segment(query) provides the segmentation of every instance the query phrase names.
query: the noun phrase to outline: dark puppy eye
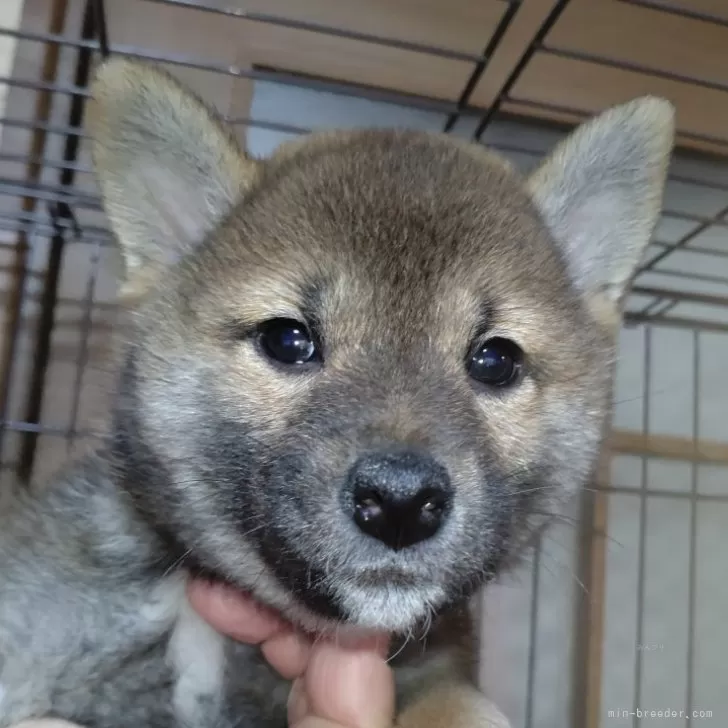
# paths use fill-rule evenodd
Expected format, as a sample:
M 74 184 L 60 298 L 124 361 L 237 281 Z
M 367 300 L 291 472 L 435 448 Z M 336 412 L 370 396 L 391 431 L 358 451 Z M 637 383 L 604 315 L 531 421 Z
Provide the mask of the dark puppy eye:
M 279 318 L 264 322 L 260 327 L 260 344 L 267 356 L 274 360 L 283 364 L 292 365 L 304 364 L 318 359 L 318 353 L 317 348 L 310 334 L 304 324 L 292 319 Z
M 468 358 L 467 365 L 469 376 L 481 383 L 496 387 L 505 386 L 514 383 L 517 378 L 522 364 L 523 354 L 520 348 L 510 340 L 502 338 L 493 338 L 478 346 Z

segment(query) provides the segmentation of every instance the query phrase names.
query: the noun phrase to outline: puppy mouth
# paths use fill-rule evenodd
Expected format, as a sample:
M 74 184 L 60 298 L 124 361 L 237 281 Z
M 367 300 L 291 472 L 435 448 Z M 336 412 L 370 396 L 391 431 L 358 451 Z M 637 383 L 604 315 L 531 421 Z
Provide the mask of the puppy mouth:
M 444 589 L 423 573 L 391 564 L 343 570 L 335 574 L 325 573 L 312 563 L 296 557 L 281 558 L 267 560 L 268 566 L 296 603 L 317 617 L 337 625 L 391 632 L 407 631 L 431 612 L 433 607 L 444 602 Z
M 389 588 L 394 589 L 398 588 L 409 589 L 418 587 L 423 580 L 417 575 L 402 568 L 369 568 L 359 571 L 350 579 L 358 588 Z
M 272 572 L 288 597 L 280 601 L 268 599 L 264 593 L 259 593 L 255 583 L 245 584 L 218 571 L 195 563 L 188 558 L 185 565 L 188 572 L 195 578 L 222 585 L 250 596 L 262 605 L 281 615 L 284 620 L 297 624 L 307 631 L 324 633 L 343 630 L 354 633 L 386 632 L 396 634 L 409 632 L 420 623 L 428 620 L 436 607 L 445 601 L 444 589 L 425 580 L 424 575 L 394 567 L 372 567 L 341 574 L 333 583 L 310 565 L 304 569 L 296 568 L 301 565 L 278 560 Z

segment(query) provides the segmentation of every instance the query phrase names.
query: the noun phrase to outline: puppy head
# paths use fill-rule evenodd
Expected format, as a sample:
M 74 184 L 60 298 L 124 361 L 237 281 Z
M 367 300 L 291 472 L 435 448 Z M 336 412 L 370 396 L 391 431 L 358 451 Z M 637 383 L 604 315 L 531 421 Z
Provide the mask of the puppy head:
M 268 162 L 248 160 L 200 101 L 160 71 L 116 61 L 100 69 L 90 110 L 96 164 L 108 216 L 126 256 L 128 293 L 136 300 L 118 402 L 114 443 L 138 506 L 187 558 L 312 626 L 341 623 L 400 631 L 464 596 L 489 578 L 543 516 L 587 481 L 595 464 L 608 405 L 614 342 L 623 297 L 656 222 L 673 134 L 673 108 L 651 97 L 614 109 L 579 129 L 527 180 L 481 147 L 449 137 L 408 132 L 362 131 L 311 136 L 285 146 Z

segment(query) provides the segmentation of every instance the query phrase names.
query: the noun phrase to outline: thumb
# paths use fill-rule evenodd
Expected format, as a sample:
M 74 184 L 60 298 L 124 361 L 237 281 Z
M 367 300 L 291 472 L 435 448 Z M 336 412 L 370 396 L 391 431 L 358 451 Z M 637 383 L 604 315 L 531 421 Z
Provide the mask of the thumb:
M 349 648 L 329 643 L 320 643 L 313 649 L 305 675 L 298 680 L 292 692 L 289 710 L 290 723 L 297 728 L 391 728 L 394 718 L 394 679 L 392 670 L 376 649 Z

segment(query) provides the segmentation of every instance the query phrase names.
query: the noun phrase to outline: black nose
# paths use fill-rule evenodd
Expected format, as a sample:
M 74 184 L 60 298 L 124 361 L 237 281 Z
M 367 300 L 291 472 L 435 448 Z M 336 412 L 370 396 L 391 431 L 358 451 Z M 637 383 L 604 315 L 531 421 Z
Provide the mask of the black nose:
M 394 550 L 402 549 L 430 538 L 438 531 L 445 519 L 450 505 L 451 487 L 447 471 L 432 458 L 411 452 L 368 455 L 359 459 L 352 468 L 349 475 L 349 492 L 353 495 L 354 521 L 363 532 L 378 539 Z

